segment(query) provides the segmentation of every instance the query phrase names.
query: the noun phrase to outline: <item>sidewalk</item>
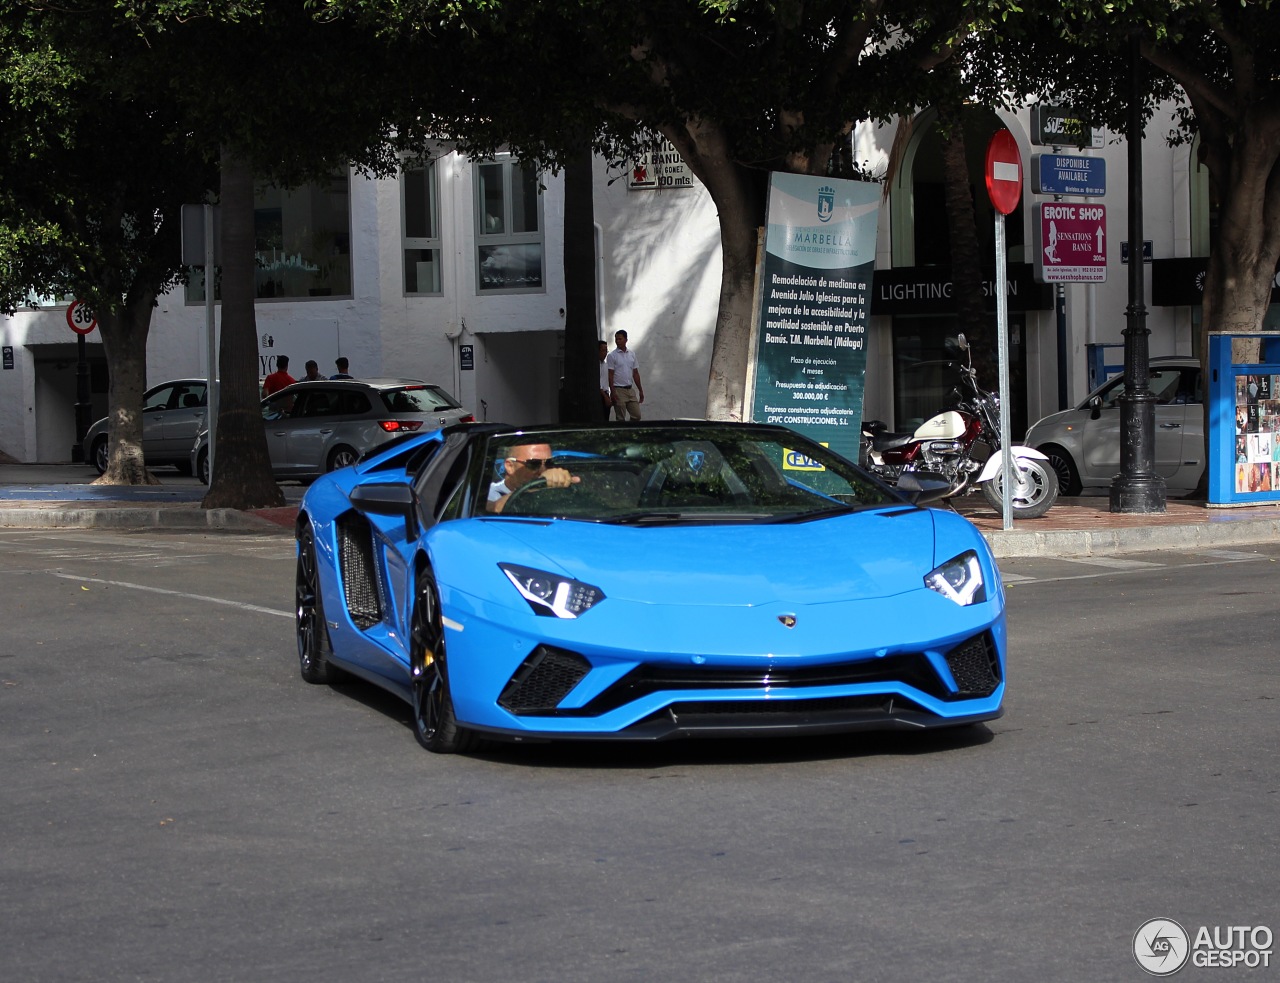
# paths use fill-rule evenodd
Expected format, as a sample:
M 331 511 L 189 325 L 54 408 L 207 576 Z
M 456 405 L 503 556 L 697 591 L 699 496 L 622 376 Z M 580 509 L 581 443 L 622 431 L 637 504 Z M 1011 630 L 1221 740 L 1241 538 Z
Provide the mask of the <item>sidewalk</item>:
M 282 485 L 287 502 L 285 507 L 246 511 L 231 509 L 204 510 L 199 506 L 207 488 L 195 478 L 181 476 L 169 469 L 158 469 L 156 476 L 162 484 L 150 486 L 95 486 L 90 483 L 98 477 L 96 469 L 87 464 L 35 465 L 0 463 L 0 528 L 50 529 L 57 528 L 107 528 L 130 530 L 207 531 L 291 535 L 298 505 L 305 488 L 298 484 Z
M 103 487 L 89 484 L 98 475 L 91 465 L 29 465 L 0 463 L 0 527 L 33 529 L 76 528 L 228 532 L 291 535 L 298 504 L 306 488 L 297 484 L 283 484 L 287 506 L 246 512 L 229 509 L 203 510 L 199 505 L 206 489 L 196 480 L 165 469 L 158 474 L 160 486 Z M 1013 530 L 1003 530 L 1001 516 L 990 509 L 980 494 L 958 498 L 955 507 L 983 532 L 997 557 L 1094 556 L 1132 552 L 1236 546 L 1280 542 L 1280 505 L 1219 509 L 1181 500 L 1170 500 L 1163 514 L 1112 514 L 1107 496 L 1061 498 L 1042 519 L 1015 519 Z

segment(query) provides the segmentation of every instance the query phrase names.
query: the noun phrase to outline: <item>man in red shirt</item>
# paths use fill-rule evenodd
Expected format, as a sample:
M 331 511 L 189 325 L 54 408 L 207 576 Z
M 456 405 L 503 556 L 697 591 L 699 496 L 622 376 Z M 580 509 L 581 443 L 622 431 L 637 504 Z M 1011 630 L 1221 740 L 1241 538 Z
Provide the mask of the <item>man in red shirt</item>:
M 264 398 L 292 384 L 296 381 L 287 371 L 289 362 L 288 356 L 281 355 L 276 358 L 276 371 L 267 376 L 263 383 L 262 394 Z

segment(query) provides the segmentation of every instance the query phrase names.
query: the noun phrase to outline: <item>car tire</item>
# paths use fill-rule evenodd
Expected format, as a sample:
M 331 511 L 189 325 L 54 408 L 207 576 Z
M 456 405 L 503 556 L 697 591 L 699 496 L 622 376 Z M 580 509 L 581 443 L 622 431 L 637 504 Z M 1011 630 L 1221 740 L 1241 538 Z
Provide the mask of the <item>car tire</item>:
M 197 459 L 196 474 L 199 479 L 203 484 L 208 485 L 210 481 L 209 453 L 207 447 L 200 451 Z
M 1058 483 L 1056 474 L 1048 461 L 1032 458 L 1018 458 L 1019 463 L 1027 472 L 1026 493 L 1024 497 L 1014 499 L 1012 511 L 1014 517 L 1023 519 L 1040 518 L 1052 507 L 1058 496 Z M 984 498 L 995 511 L 1003 513 L 1002 473 L 998 470 L 995 475 L 981 485 Z
M 1050 465 L 1057 475 L 1060 494 L 1066 496 L 1078 496 L 1082 490 L 1082 485 L 1077 468 L 1069 452 L 1056 445 L 1046 445 L 1038 449 L 1048 457 Z
M 411 690 L 411 713 L 415 736 L 424 748 L 435 753 L 458 753 L 472 750 L 479 745 L 478 735 L 458 724 L 454 710 L 447 670 L 443 622 L 437 583 L 430 569 L 422 569 L 417 576 L 410 634 Z
M 352 448 L 346 445 L 339 445 L 330 452 L 327 462 L 327 471 L 331 472 L 353 464 L 359 459 L 359 454 Z
M 316 555 L 314 531 L 308 523 L 298 535 L 295 587 L 295 629 L 301 677 L 308 683 L 323 684 L 334 682 L 340 672 L 327 661 L 331 647 L 324 615 Z
M 108 468 L 109 462 L 108 439 L 106 435 L 96 438 L 91 449 L 91 460 L 99 474 L 105 474 Z

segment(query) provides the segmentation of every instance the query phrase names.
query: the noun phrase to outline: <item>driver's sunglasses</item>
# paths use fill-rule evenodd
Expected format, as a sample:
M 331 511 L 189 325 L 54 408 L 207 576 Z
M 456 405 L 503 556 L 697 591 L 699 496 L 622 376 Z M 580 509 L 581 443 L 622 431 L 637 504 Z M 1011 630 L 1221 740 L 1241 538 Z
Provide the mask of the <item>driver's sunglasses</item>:
M 550 463 L 551 459 L 531 458 L 525 459 L 516 459 L 518 464 L 522 465 L 531 469 L 540 469 L 545 467 Z

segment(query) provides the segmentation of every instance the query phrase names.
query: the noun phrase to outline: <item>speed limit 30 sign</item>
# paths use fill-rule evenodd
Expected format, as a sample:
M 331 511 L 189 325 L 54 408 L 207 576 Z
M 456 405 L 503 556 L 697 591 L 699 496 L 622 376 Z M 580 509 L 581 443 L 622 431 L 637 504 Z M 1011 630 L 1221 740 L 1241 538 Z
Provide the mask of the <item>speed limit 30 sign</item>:
M 96 318 L 83 301 L 76 300 L 68 307 L 66 316 L 69 327 L 79 335 L 89 335 L 97 326 Z

